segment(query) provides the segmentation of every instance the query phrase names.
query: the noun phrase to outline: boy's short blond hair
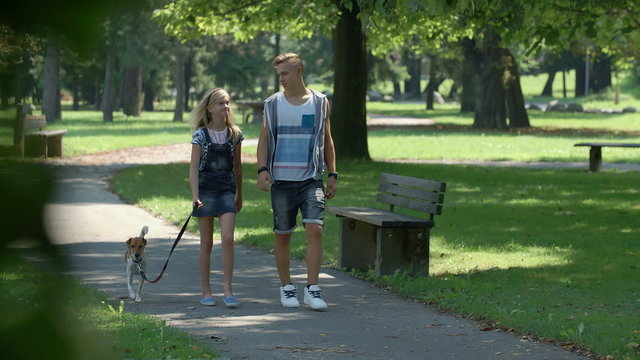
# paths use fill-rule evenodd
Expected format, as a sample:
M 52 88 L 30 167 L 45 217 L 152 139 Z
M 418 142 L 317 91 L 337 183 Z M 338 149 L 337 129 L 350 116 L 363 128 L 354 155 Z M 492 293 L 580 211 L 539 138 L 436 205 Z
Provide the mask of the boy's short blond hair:
M 288 61 L 292 63 L 293 65 L 303 67 L 303 62 L 300 56 L 294 53 L 289 52 L 291 53 L 284 53 L 277 56 L 276 56 L 272 62 L 273 67 L 276 67 L 282 63 Z

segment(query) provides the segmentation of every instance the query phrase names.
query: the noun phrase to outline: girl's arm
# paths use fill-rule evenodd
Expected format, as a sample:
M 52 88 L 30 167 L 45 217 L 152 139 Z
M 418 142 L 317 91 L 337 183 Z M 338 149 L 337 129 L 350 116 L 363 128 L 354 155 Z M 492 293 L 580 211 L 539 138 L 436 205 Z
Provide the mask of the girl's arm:
M 200 201 L 199 196 L 199 167 L 201 147 L 198 145 L 192 144 L 191 154 L 191 158 L 189 170 L 189 180 L 192 196 L 192 201 L 195 203 Z M 198 207 L 202 206 L 201 202 Z

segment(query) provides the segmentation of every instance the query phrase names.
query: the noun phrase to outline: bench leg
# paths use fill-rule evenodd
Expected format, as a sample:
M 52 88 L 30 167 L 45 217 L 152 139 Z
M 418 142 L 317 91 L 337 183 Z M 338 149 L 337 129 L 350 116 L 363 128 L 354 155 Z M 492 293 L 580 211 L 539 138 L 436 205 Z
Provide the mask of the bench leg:
M 57 157 L 62 157 L 62 140 L 63 136 L 52 136 L 47 138 L 47 148 L 48 156 Z
M 25 136 L 24 143 L 24 155 L 27 157 L 47 157 L 47 138 L 43 136 Z
M 385 275 L 393 275 L 396 271 L 405 272 L 405 271 L 414 276 L 428 276 L 429 262 L 429 229 L 413 228 L 379 228 L 377 234 L 377 255 L 375 263 L 375 269 L 378 276 Z
M 600 146 L 592 146 L 590 149 L 589 167 L 589 171 L 592 172 L 596 172 L 600 171 L 602 163 L 602 151 Z
M 340 218 L 339 259 L 339 268 L 354 269 L 362 271 L 367 271 L 373 267 L 376 259 L 376 228 L 372 225 L 351 219 L 345 218 Z

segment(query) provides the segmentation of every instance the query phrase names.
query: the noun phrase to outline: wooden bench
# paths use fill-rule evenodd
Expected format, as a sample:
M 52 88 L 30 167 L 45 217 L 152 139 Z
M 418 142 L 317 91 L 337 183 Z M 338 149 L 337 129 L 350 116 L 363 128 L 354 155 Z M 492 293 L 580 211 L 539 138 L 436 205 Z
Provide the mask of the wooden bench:
M 441 214 L 446 184 L 442 182 L 392 174 L 381 173 L 377 201 L 390 206 L 389 211 L 374 208 L 358 207 L 328 207 L 327 211 L 335 214 L 340 219 L 339 236 L 339 267 L 364 271 L 374 269 L 377 275 L 391 275 L 398 271 L 418 275 L 428 276 L 429 262 L 429 246 L 430 230 L 434 225 L 434 215 Z M 426 213 L 425 219 L 394 212 L 396 206 Z
M 16 119 L 14 129 L 14 145 L 19 156 L 36 157 L 59 157 L 63 156 L 62 139 L 67 130 L 43 130 L 46 126 L 46 117 L 42 115 L 32 115 L 35 106 L 28 104 L 21 104 L 17 106 Z
M 252 123 L 261 123 L 263 119 L 263 115 L 264 103 L 263 101 L 245 101 L 241 100 L 236 102 L 242 110 L 243 114 L 242 118 L 243 118 L 244 123 L 248 123 L 249 116 L 252 115 Z M 245 110 L 251 110 L 251 113 L 245 116 Z
M 578 143 L 573 146 L 586 146 L 590 147 L 589 156 L 589 172 L 597 172 L 601 169 L 602 163 L 602 147 L 612 147 L 635 148 L 640 148 L 640 144 L 626 143 Z

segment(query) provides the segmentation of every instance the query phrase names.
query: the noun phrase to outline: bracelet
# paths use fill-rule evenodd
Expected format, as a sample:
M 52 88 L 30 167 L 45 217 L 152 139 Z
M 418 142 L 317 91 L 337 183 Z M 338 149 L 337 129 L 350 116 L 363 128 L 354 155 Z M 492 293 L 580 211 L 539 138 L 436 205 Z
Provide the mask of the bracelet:
M 263 166 L 264 167 L 260 167 L 257 171 L 258 175 L 259 174 L 264 171 L 268 171 L 268 168 Z
M 332 172 L 328 174 L 328 177 L 334 177 L 337 181 L 338 177 L 338 173 L 336 172 Z

